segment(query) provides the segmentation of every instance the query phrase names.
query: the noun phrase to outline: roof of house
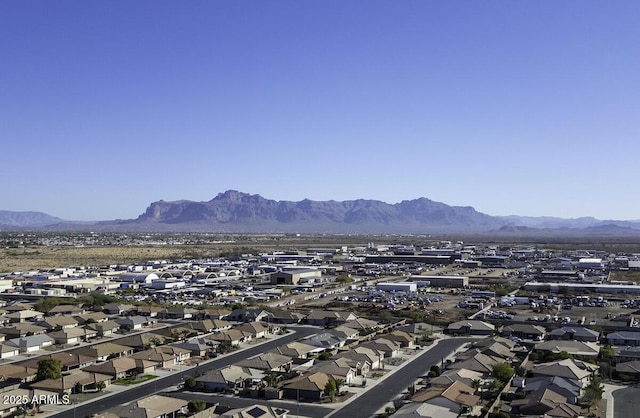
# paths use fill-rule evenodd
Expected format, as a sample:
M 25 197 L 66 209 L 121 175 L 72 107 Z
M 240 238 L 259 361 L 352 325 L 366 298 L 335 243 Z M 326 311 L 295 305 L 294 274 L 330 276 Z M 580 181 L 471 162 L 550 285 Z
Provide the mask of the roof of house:
M 305 391 L 318 391 L 323 392 L 325 386 L 330 379 L 330 377 L 328 374 L 321 372 L 312 372 L 295 378 L 288 381 L 284 383 L 283 387 L 287 389 L 291 389 Z
M 598 366 L 572 359 L 565 359 L 549 363 L 536 364 L 531 371 L 535 375 L 557 376 L 580 381 L 589 377 L 593 371 L 597 370 Z
M 235 382 L 242 380 L 248 379 L 254 376 L 259 376 L 263 374 L 263 371 L 235 365 L 231 365 L 218 369 L 212 370 L 195 379 L 199 382 L 205 382 L 225 384 Z
M 480 397 L 474 395 L 475 390 L 471 387 L 460 381 L 455 381 L 447 387 L 433 387 L 418 391 L 410 399 L 414 402 L 427 402 L 432 399 L 440 397 L 443 397 L 455 403 L 460 405 L 472 407 L 478 404 Z
M 566 334 L 570 334 L 575 337 L 586 338 L 598 338 L 600 334 L 599 332 L 585 327 L 562 327 L 552 331 L 547 334 L 550 336 L 563 336 Z
M 618 331 L 616 332 L 610 333 L 606 335 L 607 340 L 608 339 L 617 339 L 631 341 L 640 341 L 640 332 L 632 331 Z
M 219 415 L 222 418 L 281 418 L 286 417 L 289 412 L 289 410 L 278 407 L 272 407 L 272 406 L 257 404 L 241 408 L 233 409 Z
M 70 390 L 78 383 L 85 385 L 91 384 L 99 382 L 103 382 L 111 380 L 111 376 L 105 374 L 90 372 L 82 370 L 78 370 L 70 374 L 64 375 L 59 379 L 46 379 L 41 381 L 35 382 L 30 385 L 33 388 L 57 390 Z
M 261 370 L 271 370 L 278 369 L 292 362 L 292 358 L 288 356 L 283 355 L 273 352 L 267 352 L 254 357 L 237 362 L 236 365 L 243 367 L 251 368 Z
M 88 366 L 82 370 L 105 374 L 112 376 L 130 371 L 136 369 L 145 369 L 155 367 L 156 363 L 152 361 L 127 357 L 120 357 L 105 362 Z
M 596 343 L 592 342 L 585 342 L 574 340 L 550 340 L 548 341 L 542 342 L 535 345 L 535 350 L 548 351 L 554 353 L 566 352 L 573 355 L 586 356 L 598 356 L 601 347 Z
M 120 418 L 152 418 L 170 415 L 177 411 L 183 410 L 188 406 L 188 401 L 172 397 L 157 395 L 152 395 L 145 398 L 127 404 L 108 409 Z
M 460 321 L 449 324 L 447 328 L 448 330 L 453 331 L 465 328 L 469 328 L 470 330 L 487 331 L 491 331 L 495 330 L 495 326 L 492 324 L 477 320 L 463 320 L 465 321 Z

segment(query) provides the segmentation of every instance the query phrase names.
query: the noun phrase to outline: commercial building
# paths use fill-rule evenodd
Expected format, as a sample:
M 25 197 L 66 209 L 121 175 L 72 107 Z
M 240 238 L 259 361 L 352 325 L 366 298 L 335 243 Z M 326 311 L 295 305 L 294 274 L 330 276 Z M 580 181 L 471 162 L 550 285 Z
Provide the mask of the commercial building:
M 417 292 L 417 283 L 407 282 L 386 282 L 376 284 L 377 290 L 388 292 L 403 292 L 410 293 Z
M 436 276 L 414 275 L 415 276 L 410 276 L 409 281 L 412 282 L 429 282 L 432 287 L 441 287 L 460 288 L 464 288 L 469 286 L 469 281 L 468 277 L 464 276 Z

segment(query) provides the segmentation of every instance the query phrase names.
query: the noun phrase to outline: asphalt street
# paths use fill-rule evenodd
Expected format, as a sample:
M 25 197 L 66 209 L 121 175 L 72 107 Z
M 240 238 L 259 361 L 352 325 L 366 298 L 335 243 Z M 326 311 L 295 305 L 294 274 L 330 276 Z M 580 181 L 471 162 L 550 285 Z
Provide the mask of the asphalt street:
M 332 418 L 372 417 L 389 402 L 396 398 L 399 394 L 406 390 L 416 379 L 427 374 L 431 366 L 436 365 L 440 366 L 441 361 L 463 344 L 475 340 L 471 338 L 453 338 L 441 340 L 432 348 L 414 359 L 400 370 L 388 376 L 363 394 L 357 397 L 351 402 L 331 415 Z
M 294 333 L 236 352 L 225 355 L 195 367 L 169 376 L 156 378 L 145 384 L 134 386 L 127 390 L 111 394 L 88 403 L 79 405 L 74 408 L 70 406 L 69 410 L 55 414 L 49 415 L 49 417 L 62 418 L 67 418 L 71 416 L 84 417 L 99 413 L 115 406 L 127 403 L 153 394 L 164 390 L 169 387 L 179 385 L 183 380 L 196 374 L 200 374 L 215 368 L 219 368 L 233 364 L 243 359 L 251 357 L 270 350 L 278 346 L 319 332 L 317 328 L 296 327 L 292 329 Z
M 614 418 L 637 418 L 639 415 L 638 411 L 640 411 L 640 388 L 636 387 L 629 387 L 614 391 L 612 395 L 614 399 Z

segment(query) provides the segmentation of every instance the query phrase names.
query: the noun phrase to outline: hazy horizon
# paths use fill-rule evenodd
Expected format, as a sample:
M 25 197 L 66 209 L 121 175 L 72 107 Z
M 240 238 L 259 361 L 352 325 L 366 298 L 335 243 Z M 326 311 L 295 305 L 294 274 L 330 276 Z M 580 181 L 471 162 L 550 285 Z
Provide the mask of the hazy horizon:
M 633 181 L 640 173 L 631 158 L 640 151 L 640 78 L 638 2 L 567 1 L 563 2 L 382 1 L 264 2 L 251 0 L 234 2 L 144 0 L 133 2 L 7 1 L 0 4 L 0 52 L 6 65 L 0 67 L 0 125 L 5 158 L 0 166 L 2 210 L 43 212 L 67 220 L 132 219 L 141 214 L 151 202 L 181 200 L 207 201 L 229 188 L 279 201 L 372 199 L 392 203 L 424 197 L 453 206 L 470 206 L 485 214 L 626 220 L 640 219 L 640 198 L 633 195 Z

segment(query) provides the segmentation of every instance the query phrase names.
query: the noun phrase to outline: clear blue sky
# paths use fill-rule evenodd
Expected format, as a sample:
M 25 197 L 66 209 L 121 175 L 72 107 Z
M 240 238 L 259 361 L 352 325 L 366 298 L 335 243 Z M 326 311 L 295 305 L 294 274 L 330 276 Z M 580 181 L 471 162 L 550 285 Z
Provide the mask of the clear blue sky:
M 425 197 L 452 205 L 467 205 L 492 215 L 594 216 L 603 219 L 640 219 L 640 163 L 640 3 L 636 1 L 342 1 L 48 1 L 8 0 L 0 2 L 0 176 L 0 210 L 38 210 L 67 219 L 94 220 L 136 217 L 155 200 L 209 200 L 222 190 L 233 189 L 278 200 L 343 200 L 367 198 L 390 202 Z

